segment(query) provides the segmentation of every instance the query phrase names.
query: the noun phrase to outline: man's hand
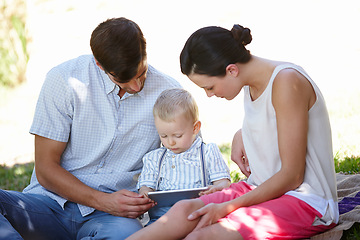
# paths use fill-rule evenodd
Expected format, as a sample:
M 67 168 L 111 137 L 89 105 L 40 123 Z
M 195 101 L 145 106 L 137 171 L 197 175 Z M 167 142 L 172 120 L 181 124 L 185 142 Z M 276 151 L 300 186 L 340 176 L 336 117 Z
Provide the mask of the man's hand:
M 231 158 L 239 167 L 242 173 L 247 177 L 251 174 L 251 170 L 250 169 L 248 159 L 245 150 L 242 138 L 242 133 L 240 128 L 235 134 L 232 143 Z
M 151 199 L 147 198 L 140 194 L 123 189 L 119 191 L 109 194 L 105 193 L 100 197 L 98 203 L 98 207 L 94 207 L 97 209 L 111 214 L 117 216 L 125 217 L 130 218 L 135 218 L 141 215 L 147 211 L 155 205 Z

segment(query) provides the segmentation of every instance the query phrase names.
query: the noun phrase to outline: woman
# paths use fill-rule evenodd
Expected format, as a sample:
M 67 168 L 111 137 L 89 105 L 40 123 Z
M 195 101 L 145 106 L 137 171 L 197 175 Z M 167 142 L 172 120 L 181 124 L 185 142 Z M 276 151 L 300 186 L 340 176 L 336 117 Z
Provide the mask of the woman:
M 333 160 L 330 124 L 324 100 L 319 89 L 302 68 L 290 63 L 268 60 L 251 55 L 245 47 L 252 40 L 250 29 L 235 24 L 231 31 L 218 27 L 208 27 L 200 29 L 191 35 L 184 46 L 180 58 L 182 72 L 188 76 L 190 80 L 203 89 L 209 97 L 216 96 L 232 100 L 244 88 L 244 97 L 245 115 L 242 128 L 234 136 L 232 148 L 232 158 L 248 178 L 246 182 L 233 183 L 228 189 L 192 200 L 181 201 L 155 223 L 133 235 L 130 239 L 228 239 L 294 239 L 307 238 L 334 227 L 338 220 L 338 213 L 334 165 Z

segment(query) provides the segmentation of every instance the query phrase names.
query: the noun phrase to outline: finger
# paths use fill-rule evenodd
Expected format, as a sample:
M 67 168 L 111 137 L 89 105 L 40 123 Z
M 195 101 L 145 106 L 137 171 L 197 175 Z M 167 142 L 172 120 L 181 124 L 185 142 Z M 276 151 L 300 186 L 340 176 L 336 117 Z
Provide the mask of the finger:
M 207 210 L 206 211 L 206 207 L 207 206 L 203 207 L 193 212 L 188 216 L 188 220 L 194 220 L 206 214 Z
M 144 196 L 138 193 L 127 190 L 125 189 L 123 189 L 118 192 L 120 192 L 125 196 L 135 198 L 141 198 Z
M 210 221 L 207 217 L 203 216 L 198 223 L 193 231 L 199 230 L 200 229 L 211 225 L 211 223 L 212 225 L 211 220 Z
M 127 205 L 129 206 L 124 206 L 120 209 L 113 215 L 117 215 L 125 217 L 134 218 L 135 218 L 148 211 L 154 205 L 147 205 L 149 206 L 141 205 L 135 206 Z
M 152 204 L 155 202 L 151 199 L 143 196 L 141 197 L 134 197 L 126 196 L 124 197 L 128 197 L 128 199 L 127 204 L 130 205 L 136 206 L 141 205 L 145 205 Z
M 134 219 L 140 216 L 146 212 L 147 211 L 143 211 L 139 212 L 128 212 L 122 217 L 132 218 Z
M 251 174 L 251 172 L 248 159 L 246 155 L 246 153 L 243 158 L 244 158 L 244 165 L 246 170 L 249 175 Z
M 203 196 L 209 194 L 209 191 L 202 191 L 204 192 L 200 192 L 199 195 L 199 196 Z

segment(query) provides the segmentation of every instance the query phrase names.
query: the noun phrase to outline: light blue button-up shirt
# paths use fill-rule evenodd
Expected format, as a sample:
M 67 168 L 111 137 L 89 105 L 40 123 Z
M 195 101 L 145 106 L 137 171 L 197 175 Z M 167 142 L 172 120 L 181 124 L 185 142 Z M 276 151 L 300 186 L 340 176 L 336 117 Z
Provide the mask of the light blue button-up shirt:
M 163 147 L 150 152 L 145 155 L 143 159 L 144 165 L 143 169 L 141 173 L 137 187 L 146 186 L 155 189 L 157 189 L 158 178 L 160 180 L 158 190 L 172 190 L 196 188 L 202 187 L 201 157 L 200 159 L 202 139 L 199 135 L 192 145 L 187 151 L 177 154 L 174 153 L 170 150 Z M 209 185 L 213 182 L 225 178 L 231 180 L 228 167 L 223 158 L 218 146 L 214 143 L 207 144 L 204 144 L 204 159 L 207 179 L 206 180 L 206 185 Z M 165 150 L 166 152 L 162 161 L 160 176 L 159 175 L 159 162 Z
M 47 75 L 39 97 L 30 133 L 58 141 L 68 143 L 61 159 L 61 166 L 85 184 L 97 190 L 109 193 L 124 189 L 136 192 L 136 176 L 140 173 L 142 166 L 142 157 L 148 152 L 160 146 L 160 141 L 155 126 L 152 112 L 153 106 L 159 94 L 165 89 L 182 87 L 178 82 L 149 65 L 144 87 L 141 92 L 134 94 L 126 94 L 120 99 L 118 95 L 119 87 L 111 81 L 107 75 L 97 66 L 92 55 L 84 55 L 64 63 L 52 69 Z M 34 171 L 29 185 L 23 192 L 28 193 L 34 193 L 46 195 L 54 199 L 63 207 L 67 200 L 45 189 L 39 184 Z M 79 209 L 83 215 L 90 214 L 94 209 L 79 204 Z

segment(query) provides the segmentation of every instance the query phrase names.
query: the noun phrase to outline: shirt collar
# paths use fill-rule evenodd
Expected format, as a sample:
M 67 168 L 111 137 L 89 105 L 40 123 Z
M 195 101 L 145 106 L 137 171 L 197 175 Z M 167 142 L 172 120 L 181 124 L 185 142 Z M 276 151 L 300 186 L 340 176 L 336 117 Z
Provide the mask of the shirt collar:
M 171 150 L 167 149 L 167 153 L 170 153 L 174 155 L 179 155 L 191 152 L 193 152 L 200 148 L 203 141 L 202 140 L 201 136 L 198 134 L 196 137 L 196 138 L 189 149 L 181 153 L 179 153 L 177 154 L 172 152 Z
M 103 73 L 101 73 L 104 83 L 106 94 L 110 94 L 111 92 L 116 91 L 118 92 L 120 89 L 120 87 L 111 81 L 107 74 L 103 71 L 100 71 Z M 144 88 L 139 92 L 134 94 L 130 94 L 126 92 L 122 98 L 123 99 L 127 98 L 131 96 L 135 96 L 137 95 L 141 97 L 143 97 L 145 96 L 144 89 L 146 88 L 147 80 L 146 78 Z
M 112 82 L 106 73 L 100 69 L 99 68 L 101 76 L 103 81 L 106 93 L 106 94 L 110 94 L 113 91 L 117 89 L 119 89 L 116 84 Z
M 109 94 L 113 92 L 114 91 L 118 92 L 120 89 L 120 87 L 111 81 L 109 77 L 106 73 L 102 72 L 102 77 L 104 82 L 105 88 L 106 95 L 107 94 Z M 137 96 L 143 97 L 145 96 L 144 91 L 145 85 L 144 87 L 140 92 L 133 94 L 131 94 L 127 92 L 124 95 L 121 99 L 124 99 L 129 97 L 139 95 Z M 146 85 L 146 81 L 145 79 L 145 83 Z
M 106 94 L 109 94 L 114 91 L 114 90 L 119 91 L 119 86 L 112 82 L 109 77 L 103 70 L 99 69 L 102 79 L 104 83 Z M 139 95 L 140 97 L 144 97 L 145 95 L 144 91 L 149 81 L 147 81 L 149 76 L 145 80 L 145 84 L 143 90 L 138 93 L 133 94 L 125 93 L 122 99 L 124 99 L 133 95 Z M 148 70 L 147 75 L 151 74 L 151 67 L 152 66 L 148 65 Z M 95 64 L 95 59 L 93 59 L 93 60 Z

